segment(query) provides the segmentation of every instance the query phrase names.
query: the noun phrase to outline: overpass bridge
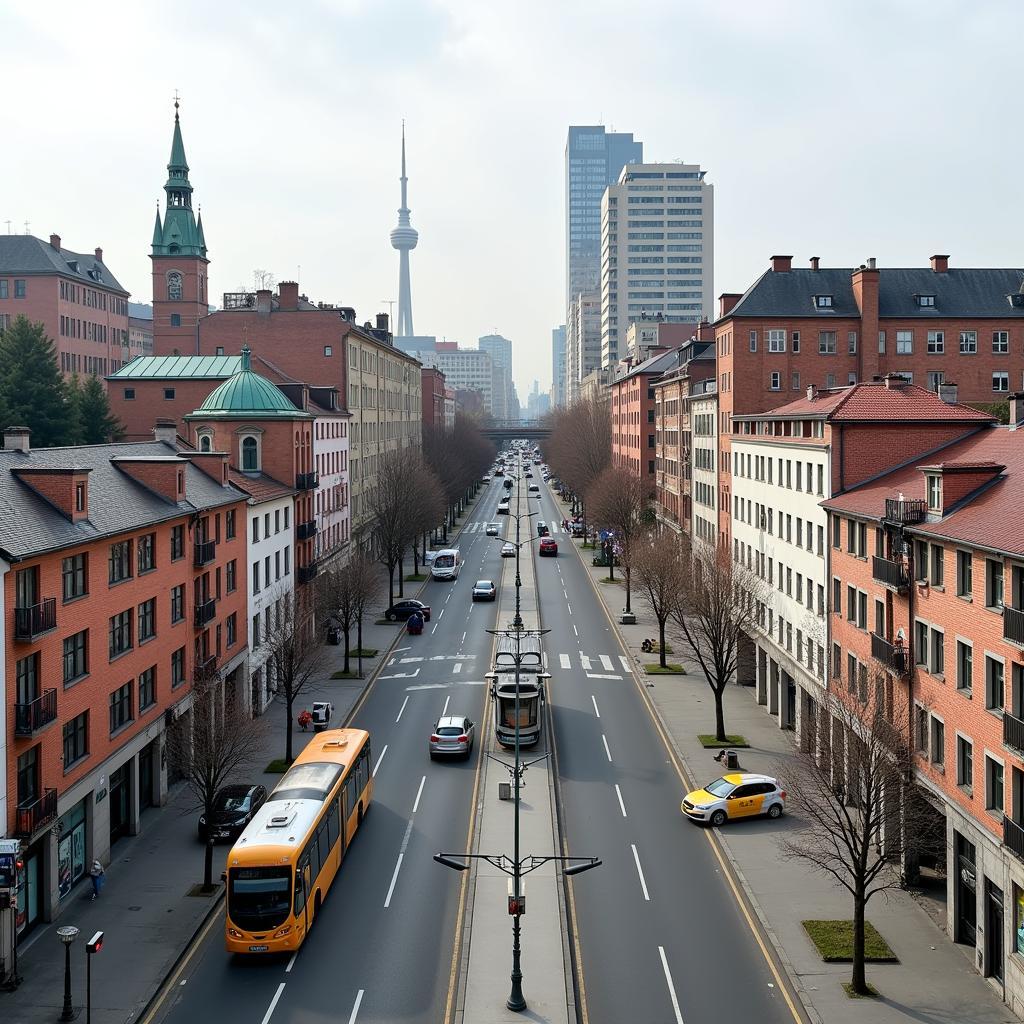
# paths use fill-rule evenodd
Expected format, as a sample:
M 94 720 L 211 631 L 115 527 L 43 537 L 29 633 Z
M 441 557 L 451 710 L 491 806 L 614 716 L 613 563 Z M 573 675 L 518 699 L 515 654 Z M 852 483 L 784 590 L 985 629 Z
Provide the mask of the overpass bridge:
M 517 419 L 513 420 L 492 420 L 481 428 L 481 434 L 499 444 L 505 441 L 520 439 L 535 441 L 544 440 L 551 435 L 550 424 L 541 421 Z

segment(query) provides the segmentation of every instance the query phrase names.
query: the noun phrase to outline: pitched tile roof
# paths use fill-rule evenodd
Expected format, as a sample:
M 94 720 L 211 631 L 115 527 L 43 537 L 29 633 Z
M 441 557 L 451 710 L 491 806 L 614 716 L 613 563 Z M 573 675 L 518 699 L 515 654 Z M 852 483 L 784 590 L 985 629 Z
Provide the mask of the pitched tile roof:
M 265 474 L 247 474 L 229 467 L 228 476 L 230 482 L 248 495 L 254 503 L 259 503 L 277 498 L 286 497 L 297 493 L 295 489 L 284 484 Z
M 88 286 L 99 286 L 128 295 L 128 291 L 120 284 L 102 260 L 97 259 L 95 253 L 81 254 L 62 247 L 58 252 L 48 242 L 30 235 L 0 235 L 0 275 L 23 274 L 27 276 L 57 274 L 74 279 Z
M 943 538 L 1024 557 L 1024 429 L 1012 430 L 1001 426 L 981 430 L 946 447 L 937 459 L 935 452 L 821 504 L 827 509 L 879 519 L 884 513 L 886 498 L 925 499 L 925 477 L 920 469 L 938 463 L 994 463 L 1005 468 L 1001 474 L 966 498 L 940 519 L 908 527 L 912 533 Z
M 185 500 L 174 504 L 135 480 L 114 463 L 118 457 L 173 457 L 176 450 L 159 441 L 59 448 L 33 449 L 28 454 L 0 448 L 0 550 L 8 560 L 19 560 L 54 549 L 87 543 L 102 537 L 139 529 L 174 517 L 243 500 L 245 495 L 232 486 L 222 487 L 204 472 L 182 459 L 185 470 Z M 11 471 L 15 469 L 68 469 L 77 468 L 89 469 L 89 519 L 73 524 Z
M 1024 269 L 980 269 L 954 268 L 942 273 L 933 272 L 930 268 L 879 268 L 879 316 L 931 320 L 951 317 L 996 317 L 1010 319 L 1024 318 L 1024 306 L 1012 306 L 1007 296 L 1021 291 L 1024 286 Z M 752 284 L 725 318 L 733 316 L 842 318 L 859 316 L 852 285 L 853 268 L 824 268 L 817 271 L 799 267 L 788 271 L 767 271 Z M 832 295 L 832 309 L 820 309 L 815 306 L 814 295 Z M 935 307 L 919 307 L 917 295 L 935 296 Z

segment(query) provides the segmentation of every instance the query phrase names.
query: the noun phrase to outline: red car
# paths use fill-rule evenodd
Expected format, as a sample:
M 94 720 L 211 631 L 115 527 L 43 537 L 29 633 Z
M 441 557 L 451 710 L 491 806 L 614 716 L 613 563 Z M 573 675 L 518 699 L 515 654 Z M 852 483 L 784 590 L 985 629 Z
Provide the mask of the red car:
M 548 537 L 543 537 L 540 542 L 539 553 L 542 556 L 557 556 L 558 552 L 558 546 L 556 541 L 552 538 Z

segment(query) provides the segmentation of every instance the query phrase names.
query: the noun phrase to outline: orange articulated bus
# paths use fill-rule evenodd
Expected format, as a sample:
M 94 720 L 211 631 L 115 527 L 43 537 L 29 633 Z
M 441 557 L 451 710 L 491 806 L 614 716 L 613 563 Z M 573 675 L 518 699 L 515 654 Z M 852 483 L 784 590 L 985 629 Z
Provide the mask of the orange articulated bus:
M 299 948 L 316 918 L 348 848 L 370 804 L 373 789 L 369 734 L 362 730 L 342 729 L 320 732 L 305 747 L 230 851 L 227 862 L 226 948 L 229 952 L 259 954 L 291 951 Z

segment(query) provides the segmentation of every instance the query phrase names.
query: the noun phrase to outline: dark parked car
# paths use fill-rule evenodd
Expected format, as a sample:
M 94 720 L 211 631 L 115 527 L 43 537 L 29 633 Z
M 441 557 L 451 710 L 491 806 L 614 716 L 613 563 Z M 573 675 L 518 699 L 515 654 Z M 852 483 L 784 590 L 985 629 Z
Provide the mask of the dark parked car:
M 215 795 L 213 814 L 209 817 L 205 814 L 201 815 L 198 822 L 198 838 L 205 843 L 211 838 L 215 841 L 225 839 L 236 840 L 266 800 L 268 791 L 261 785 L 230 785 L 221 788 Z
M 418 611 L 422 614 L 425 621 L 430 621 L 430 610 L 429 606 L 420 601 L 413 599 L 404 599 L 397 602 L 387 609 L 385 616 L 388 621 L 406 621 L 414 612 Z

